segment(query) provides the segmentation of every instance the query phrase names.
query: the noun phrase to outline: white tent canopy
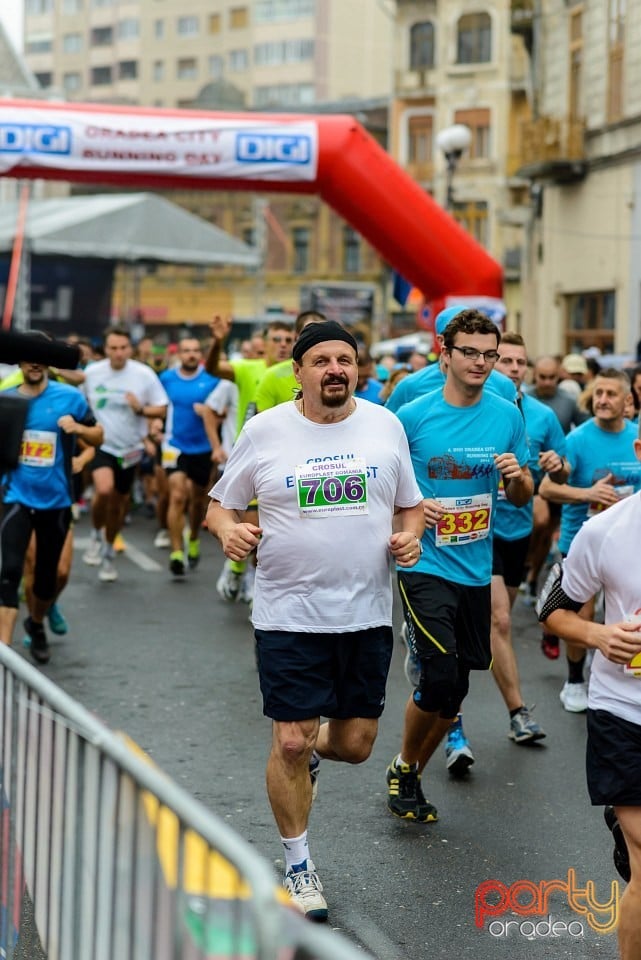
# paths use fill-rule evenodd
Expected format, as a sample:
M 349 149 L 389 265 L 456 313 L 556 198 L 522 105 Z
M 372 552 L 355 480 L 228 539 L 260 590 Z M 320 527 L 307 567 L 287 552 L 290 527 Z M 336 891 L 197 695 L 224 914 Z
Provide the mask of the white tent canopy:
M 119 261 L 155 261 L 180 264 L 259 266 L 259 256 L 255 250 L 216 227 L 156 194 L 143 192 L 31 200 L 28 206 L 25 235 L 30 254 L 46 256 L 65 256 L 104 259 Z M 14 242 L 18 212 L 18 202 L 5 202 L 0 208 L 0 252 L 10 252 Z

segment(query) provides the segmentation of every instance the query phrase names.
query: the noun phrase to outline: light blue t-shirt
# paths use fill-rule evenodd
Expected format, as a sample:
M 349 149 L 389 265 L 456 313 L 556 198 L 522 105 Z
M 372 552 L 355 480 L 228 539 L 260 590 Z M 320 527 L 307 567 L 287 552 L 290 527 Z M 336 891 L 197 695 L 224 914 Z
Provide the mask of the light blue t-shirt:
M 371 402 L 382 404 L 383 402 L 380 396 L 383 386 L 382 384 L 373 378 L 368 378 L 366 385 L 362 390 L 356 389 L 354 393 L 355 398 L 365 399 Z
M 201 369 L 193 376 L 189 377 L 180 373 L 178 369 L 171 369 L 163 372 L 160 376 L 160 380 L 170 400 L 168 413 L 166 433 L 169 444 L 186 454 L 198 454 L 207 453 L 212 449 L 204 427 L 203 419 L 194 412 L 193 403 L 203 403 L 217 384 L 220 378 L 213 376 Z
M 641 490 L 641 464 L 634 455 L 633 443 L 637 436 L 637 426 L 626 420 L 623 430 L 617 433 L 608 432 L 597 425 L 595 420 L 591 419 L 574 430 L 566 437 L 566 455 L 572 468 L 567 482 L 570 486 L 587 488 L 609 474 L 613 474 L 613 486 L 621 488 L 622 495 Z M 585 520 L 596 512 L 601 512 L 603 508 L 597 505 L 593 506 L 587 503 L 574 503 L 562 505 L 559 550 L 564 554 L 568 552 L 573 539 Z
M 397 414 L 407 434 L 415 475 L 424 498 L 445 498 L 448 512 L 440 523 L 424 532 L 422 557 L 414 567 L 403 572 L 431 574 L 462 585 L 481 586 L 490 584 L 492 565 L 492 533 L 495 518 L 499 473 L 494 464 L 494 455 L 513 452 L 522 467 L 529 459 L 524 420 L 517 406 L 488 392 L 483 392 L 479 401 L 470 407 L 451 406 L 444 398 L 441 390 L 402 406 Z
M 73 386 L 50 381 L 42 393 L 30 399 L 21 447 L 20 461 L 18 467 L 5 476 L 4 504 L 19 503 L 36 510 L 60 509 L 70 506 L 73 501 L 71 460 L 75 449 L 75 435 L 65 433 L 58 425 L 58 419 L 65 414 L 71 415 L 77 422 L 92 425 L 96 422 L 82 393 Z
M 520 402 L 521 410 L 525 421 L 527 440 L 530 453 L 529 467 L 534 479 L 536 488 L 542 476 L 538 461 L 539 454 L 544 451 L 554 450 L 560 457 L 565 457 L 566 439 L 558 419 L 552 409 L 529 395 L 522 395 Z M 521 507 L 517 507 L 506 498 L 501 484 L 499 488 L 496 517 L 494 532 L 497 537 L 509 541 L 520 539 L 527 536 L 531 532 L 533 524 L 533 500 Z
M 394 389 L 385 406 L 395 413 L 406 403 L 439 389 L 445 384 L 446 374 L 442 371 L 439 363 L 434 363 L 402 379 Z M 503 374 L 496 370 L 492 370 L 484 386 L 487 391 L 502 397 L 512 403 L 516 402 L 516 389 L 512 381 Z

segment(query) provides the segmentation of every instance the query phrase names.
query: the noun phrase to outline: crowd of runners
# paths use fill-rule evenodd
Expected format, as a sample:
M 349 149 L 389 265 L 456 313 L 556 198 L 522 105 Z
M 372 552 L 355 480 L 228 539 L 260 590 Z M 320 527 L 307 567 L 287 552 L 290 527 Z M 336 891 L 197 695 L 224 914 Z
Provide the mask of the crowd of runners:
M 116 583 L 132 497 L 158 520 L 153 547 L 167 550 L 167 575 L 180 580 L 198 565 L 205 526 L 220 540 L 225 558 L 216 593 L 253 621 L 264 710 L 275 726 L 267 774 L 268 793 L 285 852 L 285 885 L 302 910 L 314 920 L 328 917 L 323 888 L 308 849 L 307 822 L 323 759 L 360 763 L 370 755 L 383 705 L 392 641 L 390 568 L 396 566 L 410 689 L 398 752 L 387 769 L 388 808 L 395 816 L 425 824 L 439 817 L 424 791 L 424 772 L 442 742 L 450 774 L 465 777 L 475 757 L 463 728 L 462 706 L 474 671 L 491 668 L 506 711 L 506 734 L 520 747 L 547 736 L 522 689 L 511 634 L 511 611 L 518 598 L 541 614 L 541 656 L 564 659 L 567 674 L 558 695 L 565 711 L 589 714 L 593 744 L 591 792 L 594 802 L 606 804 L 622 876 L 632 878 L 622 904 L 621 956 L 628 960 L 641 958 L 638 881 L 641 852 L 641 813 L 641 759 L 641 666 L 634 666 L 641 642 L 634 620 L 641 612 L 641 590 L 617 598 L 617 634 L 609 633 L 608 579 L 593 545 L 589 569 L 578 574 L 574 543 L 595 516 L 603 535 L 641 485 L 639 421 L 641 368 L 615 369 L 579 354 L 530 358 L 520 334 L 500 331 L 486 315 L 454 305 L 436 318 L 437 354 L 387 355 L 376 362 L 348 330 L 315 312 L 300 314 L 294 325 L 277 319 L 227 357 L 230 319 L 214 316 L 206 344 L 188 335 L 161 356 L 148 339 L 134 346 L 127 328 L 107 330 L 103 350 L 83 343 L 84 364 L 72 372 L 26 362 L 5 374 L 0 387 L 31 399 L 18 465 L 4 477 L 1 536 L 0 642 L 12 643 L 21 597 L 26 605 L 25 636 L 35 663 L 46 664 L 51 654 L 47 632 L 67 632 L 62 594 L 71 568 L 74 515 L 88 509 L 91 537 L 82 558 L 102 583 Z M 624 742 L 613 771 L 593 760 Z M 566 557 L 573 576 L 569 589 L 556 562 Z M 625 509 L 629 529 L 639 512 L 637 496 Z

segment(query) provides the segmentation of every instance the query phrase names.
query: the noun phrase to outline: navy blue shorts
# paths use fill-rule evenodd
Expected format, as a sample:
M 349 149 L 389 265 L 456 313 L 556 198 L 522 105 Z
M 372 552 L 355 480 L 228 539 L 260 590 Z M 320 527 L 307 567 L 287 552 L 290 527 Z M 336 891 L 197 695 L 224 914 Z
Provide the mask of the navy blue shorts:
M 586 766 L 588 789 L 592 805 L 641 806 L 641 726 L 601 709 L 589 709 L 587 715 L 587 731 Z M 630 679 L 631 684 L 640 682 Z
M 494 536 L 493 541 L 493 556 L 492 575 L 502 577 L 507 587 L 518 587 L 525 578 L 526 561 L 530 540 L 530 533 L 527 536 L 513 540 L 507 540 Z
M 264 714 L 273 720 L 291 722 L 323 717 L 334 719 L 377 718 L 382 714 L 385 700 L 385 689 L 393 648 L 393 632 L 391 627 L 383 626 L 355 632 L 323 634 L 255 630 L 258 667 Z
M 198 486 L 207 488 L 210 484 L 213 465 L 210 452 L 192 454 L 180 453 L 177 460 L 176 466 L 172 468 L 166 468 L 166 472 L 168 476 L 176 472 L 184 472 L 189 479 Z

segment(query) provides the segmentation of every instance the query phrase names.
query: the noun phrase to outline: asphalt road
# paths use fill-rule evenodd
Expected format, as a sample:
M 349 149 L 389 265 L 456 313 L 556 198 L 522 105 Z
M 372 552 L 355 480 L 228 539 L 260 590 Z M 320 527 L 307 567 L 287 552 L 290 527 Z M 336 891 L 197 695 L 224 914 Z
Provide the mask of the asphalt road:
M 434 758 L 424 784 L 426 795 L 439 808 L 439 822 L 421 826 L 395 819 L 386 810 L 385 768 L 398 749 L 404 706 L 409 690 L 403 674 L 401 644 L 396 646 L 379 737 L 370 761 L 358 768 L 324 762 L 310 826 L 310 849 L 324 884 L 330 908 L 330 925 L 373 951 L 380 960 L 458 958 L 531 960 L 552 949 L 557 958 L 616 958 L 616 935 L 596 933 L 584 911 L 586 881 L 593 882 L 592 898 L 603 904 L 610 899 L 616 875 L 611 861 L 611 839 L 599 810 L 590 807 L 584 780 L 585 716 L 567 714 L 558 702 L 564 667 L 542 657 L 534 613 L 519 600 L 515 609 L 515 637 L 525 697 L 549 735 L 541 746 L 517 746 L 508 739 L 507 715 L 490 674 L 474 674 L 465 709 L 465 726 L 477 760 L 467 780 L 457 782 L 448 777 L 442 751 Z M 172 582 L 166 570 L 167 552 L 153 549 L 154 522 L 136 516 L 124 535 L 131 549 L 117 561 L 120 581 L 101 585 L 77 549 L 72 580 L 61 602 L 72 629 L 66 637 L 56 638 L 46 674 L 115 729 L 125 730 L 182 786 L 222 816 L 279 870 L 281 850 L 264 791 L 264 767 L 270 740 L 270 724 L 262 715 L 247 607 L 220 602 L 214 586 L 223 559 L 216 543 L 205 534 L 201 566 L 183 582 Z M 475 923 L 475 906 L 497 904 L 494 915 Z M 591 911 L 606 926 L 614 910 Z M 509 910 L 510 895 L 523 905 L 518 915 Z M 85 519 L 76 528 L 81 542 L 89 533 Z M 560 881 L 544 903 L 545 884 Z M 576 871 L 575 890 L 567 890 L 570 871 Z M 525 915 L 527 903 L 545 914 Z

